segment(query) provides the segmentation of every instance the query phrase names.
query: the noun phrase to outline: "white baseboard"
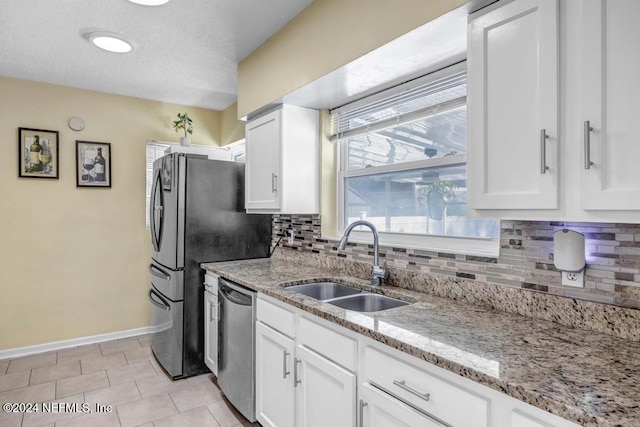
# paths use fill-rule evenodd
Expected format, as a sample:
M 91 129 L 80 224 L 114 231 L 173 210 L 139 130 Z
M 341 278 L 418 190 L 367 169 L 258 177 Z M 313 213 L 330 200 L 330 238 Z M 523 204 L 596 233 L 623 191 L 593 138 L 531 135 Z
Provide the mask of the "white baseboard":
M 0 350 L 0 360 L 12 358 L 28 356 L 41 353 L 69 348 L 84 345 L 97 343 L 138 336 L 156 332 L 160 328 L 156 327 L 150 326 L 145 327 L 115 332 L 54 342 L 35 345 L 4 350 Z

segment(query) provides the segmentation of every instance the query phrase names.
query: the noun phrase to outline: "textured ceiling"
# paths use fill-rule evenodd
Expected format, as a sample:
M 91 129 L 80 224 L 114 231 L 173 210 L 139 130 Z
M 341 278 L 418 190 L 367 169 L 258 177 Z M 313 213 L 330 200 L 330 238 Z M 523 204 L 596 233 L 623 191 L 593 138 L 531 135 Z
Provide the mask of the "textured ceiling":
M 218 110 L 223 109 L 236 101 L 237 64 L 310 4 L 312 0 L 172 0 L 168 4 L 157 7 L 145 7 L 122 0 L 0 0 L 0 76 L 10 77 Z M 81 35 L 91 30 L 112 31 L 134 42 L 134 53 L 116 54 L 100 50 L 87 42 Z

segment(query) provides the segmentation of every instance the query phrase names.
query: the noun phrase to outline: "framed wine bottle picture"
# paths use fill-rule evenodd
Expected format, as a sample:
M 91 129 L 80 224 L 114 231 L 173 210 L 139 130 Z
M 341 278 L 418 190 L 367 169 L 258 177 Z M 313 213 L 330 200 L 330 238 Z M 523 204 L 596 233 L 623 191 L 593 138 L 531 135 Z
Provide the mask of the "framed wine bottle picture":
M 59 179 L 59 154 L 58 150 L 59 132 L 51 130 L 45 130 L 29 128 L 19 128 L 18 144 L 19 168 L 19 177 L 34 178 L 44 178 Z
M 76 140 L 76 181 L 77 187 L 110 188 L 112 183 L 111 170 L 111 161 L 112 155 L 110 143 L 100 142 L 81 141 Z

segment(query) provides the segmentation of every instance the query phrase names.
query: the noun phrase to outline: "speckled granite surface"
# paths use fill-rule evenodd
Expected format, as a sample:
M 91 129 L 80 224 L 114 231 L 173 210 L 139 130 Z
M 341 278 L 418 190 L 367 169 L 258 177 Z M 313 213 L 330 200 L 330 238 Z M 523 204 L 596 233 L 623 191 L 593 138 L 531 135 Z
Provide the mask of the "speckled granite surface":
M 485 385 L 584 426 L 640 426 L 640 343 L 631 340 L 561 325 L 550 321 L 492 309 L 488 307 L 404 288 L 384 286 L 375 290 L 410 301 L 410 305 L 376 313 L 359 313 L 345 310 L 287 290 L 285 285 L 320 280 L 334 280 L 369 289 L 367 277 L 371 266 L 292 255 L 284 251 L 277 251 L 273 258 L 266 259 L 203 264 L 204 268 L 236 282 L 278 299 L 438 366 Z M 567 311 L 561 304 L 558 309 Z

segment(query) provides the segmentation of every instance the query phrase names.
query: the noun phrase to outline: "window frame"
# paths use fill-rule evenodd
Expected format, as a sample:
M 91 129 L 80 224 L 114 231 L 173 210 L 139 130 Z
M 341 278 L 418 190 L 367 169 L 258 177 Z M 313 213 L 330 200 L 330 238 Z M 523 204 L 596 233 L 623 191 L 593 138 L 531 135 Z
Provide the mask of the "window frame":
M 498 256 L 500 238 L 451 236 L 379 231 L 379 244 L 386 246 L 408 248 L 438 252 L 469 254 L 493 257 Z M 337 231 L 341 236 L 345 231 L 345 196 L 347 178 L 378 175 L 386 173 L 399 172 L 418 169 L 427 169 L 467 164 L 467 153 L 408 162 L 358 169 L 348 170 L 348 143 L 344 141 L 338 141 L 337 178 L 336 188 L 337 204 Z M 394 92 L 398 93 L 409 88 L 435 80 L 450 73 L 459 72 L 461 68 L 467 65 L 463 62 L 432 73 L 420 78 L 398 86 L 355 102 L 354 104 L 361 105 L 366 104 L 367 99 L 375 100 Z M 357 228 L 351 232 L 350 241 L 360 243 L 371 244 L 373 240 L 372 233 L 368 230 L 359 232 Z

